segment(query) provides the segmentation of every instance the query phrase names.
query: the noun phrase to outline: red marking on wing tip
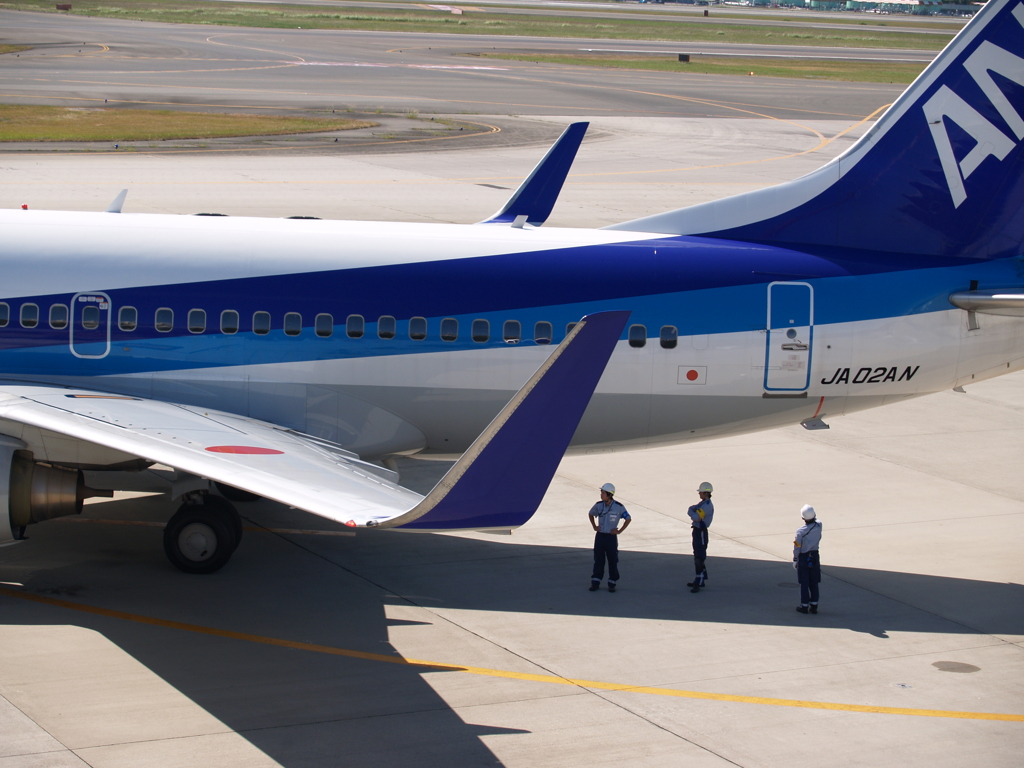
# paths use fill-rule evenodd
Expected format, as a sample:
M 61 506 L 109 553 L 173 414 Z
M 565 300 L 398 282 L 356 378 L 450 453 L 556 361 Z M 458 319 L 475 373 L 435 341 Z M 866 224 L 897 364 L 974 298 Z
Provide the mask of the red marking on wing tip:
M 355 521 L 351 520 L 345 523 L 346 526 L 351 527 L 357 527 L 357 523 Z
M 215 446 L 207 447 L 205 450 L 210 452 L 228 454 L 259 455 L 277 455 L 285 453 L 279 450 L 254 446 L 249 446 L 225 445 L 223 446 Z
M 694 381 L 699 378 L 699 373 L 695 370 L 689 370 L 686 375 L 687 379 L 691 381 Z

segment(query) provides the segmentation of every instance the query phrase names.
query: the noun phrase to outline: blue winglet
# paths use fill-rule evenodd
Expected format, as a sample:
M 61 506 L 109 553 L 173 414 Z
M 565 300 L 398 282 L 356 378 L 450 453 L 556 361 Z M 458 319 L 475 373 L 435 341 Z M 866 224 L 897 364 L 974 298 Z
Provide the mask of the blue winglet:
M 416 507 L 405 514 L 381 524 L 381 527 L 426 530 L 479 529 L 514 529 L 529 520 L 536 511 L 567 448 L 630 315 L 627 310 L 596 313 L 583 318 L 545 362 L 431 492 Z
M 589 124 L 585 122 L 572 124 L 567 128 L 501 210 L 480 224 L 508 224 L 540 226 L 546 221 L 551 212 L 564 183 Z

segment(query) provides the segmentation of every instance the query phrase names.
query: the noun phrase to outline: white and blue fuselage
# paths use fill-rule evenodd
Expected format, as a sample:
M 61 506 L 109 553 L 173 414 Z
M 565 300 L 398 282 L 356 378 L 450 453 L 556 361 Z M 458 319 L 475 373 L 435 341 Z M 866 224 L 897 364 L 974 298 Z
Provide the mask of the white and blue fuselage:
M 755 430 L 850 412 L 987 378 L 1024 367 L 1022 324 L 1017 318 L 988 316 L 969 331 L 966 312 L 949 304 L 949 294 L 977 285 L 1008 285 L 1019 279 L 1020 260 L 931 259 L 925 268 L 917 255 L 871 260 L 717 239 L 619 231 L 357 222 L 4 211 L 5 273 L 22 295 L 5 295 L 8 321 L 0 331 L 0 353 L 5 378 L 49 381 L 226 410 L 340 443 L 366 458 L 417 451 L 462 453 L 579 318 L 596 311 L 628 309 L 632 315 L 574 439 L 573 446 L 646 446 Z M 99 313 L 96 329 L 82 329 L 85 307 Z

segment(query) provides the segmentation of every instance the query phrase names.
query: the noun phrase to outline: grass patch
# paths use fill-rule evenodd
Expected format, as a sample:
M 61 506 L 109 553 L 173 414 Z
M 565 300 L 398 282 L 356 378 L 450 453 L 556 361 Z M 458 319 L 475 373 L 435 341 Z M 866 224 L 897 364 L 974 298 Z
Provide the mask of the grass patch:
M 694 56 L 686 63 L 671 59 L 622 55 L 576 55 L 572 56 L 482 53 L 471 55 L 475 57 L 570 65 L 642 70 L 669 71 L 690 74 L 748 75 L 752 72 L 757 76 L 813 79 L 856 82 L 911 83 L 927 65 L 921 63 L 866 62 L 829 60 L 758 58 L 739 58 L 704 56 Z
M 295 5 L 253 5 L 242 3 L 213 3 L 184 0 L 124 0 L 115 5 L 101 0 L 73 0 L 73 14 L 160 22 L 283 28 L 445 32 L 464 34 L 485 34 L 655 40 L 670 42 L 712 41 L 751 44 L 762 43 L 927 50 L 940 50 L 954 36 L 954 28 L 947 34 L 929 35 L 895 32 L 872 32 L 870 27 L 854 25 L 849 29 L 802 29 L 798 34 L 776 26 L 759 26 L 755 20 L 748 24 L 718 24 L 693 16 L 674 21 L 663 18 L 641 19 L 593 19 L 571 14 L 535 16 L 478 11 L 469 6 L 458 17 L 445 11 L 429 12 L 401 9 L 377 11 L 371 14 L 325 12 L 323 7 Z M 55 13 L 53 0 L 9 0 L 0 3 L 0 7 Z M 802 20 L 794 20 L 794 31 Z
M 12 53 L 16 53 L 30 49 L 30 46 L 8 45 L 0 44 L 0 55 Z
M 377 123 L 347 119 L 177 112 L 168 110 L 146 111 L 110 108 L 87 109 L 43 106 L 0 105 L 0 141 L 149 141 L 167 139 L 218 138 L 294 134 L 345 130 L 373 126 Z

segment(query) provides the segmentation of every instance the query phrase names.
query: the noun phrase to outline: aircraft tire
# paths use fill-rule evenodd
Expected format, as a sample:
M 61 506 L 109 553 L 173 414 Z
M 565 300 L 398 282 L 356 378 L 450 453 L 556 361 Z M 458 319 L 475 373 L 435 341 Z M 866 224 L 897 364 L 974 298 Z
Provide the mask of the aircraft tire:
M 224 483 L 215 482 L 215 486 L 222 496 L 227 499 L 234 502 L 246 502 L 257 501 L 263 497 L 256 494 L 233 487 Z
M 207 574 L 217 571 L 227 563 L 237 545 L 237 538 L 228 519 L 221 510 L 213 511 L 208 505 L 183 504 L 171 518 L 164 530 L 163 541 L 166 555 L 173 565 L 186 573 Z
M 241 540 L 243 533 L 243 526 L 241 517 L 237 510 L 231 502 L 222 497 L 207 493 L 204 497 L 204 506 L 209 512 L 221 515 L 228 524 L 234 536 L 234 542 L 232 548 L 232 552 L 237 548 Z

